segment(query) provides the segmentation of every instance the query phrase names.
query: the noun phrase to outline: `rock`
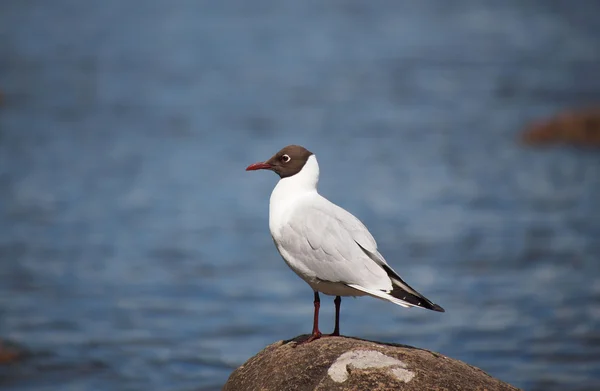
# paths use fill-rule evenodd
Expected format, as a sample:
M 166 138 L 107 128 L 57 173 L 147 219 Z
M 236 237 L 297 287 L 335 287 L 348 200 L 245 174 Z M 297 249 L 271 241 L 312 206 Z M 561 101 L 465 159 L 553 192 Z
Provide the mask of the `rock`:
M 483 371 L 460 361 L 429 351 L 408 346 L 381 343 L 345 337 L 334 337 L 322 338 L 307 344 L 298 345 L 296 341 L 304 340 L 307 336 L 301 336 L 287 342 L 280 341 L 270 345 L 249 360 L 231 374 L 223 389 L 225 391 L 243 391 L 258 390 L 262 391 L 363 390 L 377 391 L 394 390 L 517 390 L 517 388 L 492 377 Z
M 527 144 L 532 145 L 554 144 L 559 143 L 577 145 L 584 146 L 582 145 L 600 146 L 600 107 L 596 107 L 575 111 L 567 111 L 547 120 L 539 121 L 529 125 L 522 135 L 522 141 Z
M 26 356 L 26 350 L 22 347 L 14 343 L 4 340 L 0 339 L 0 365 L 6 364 L 10 364 L 20 360 Z

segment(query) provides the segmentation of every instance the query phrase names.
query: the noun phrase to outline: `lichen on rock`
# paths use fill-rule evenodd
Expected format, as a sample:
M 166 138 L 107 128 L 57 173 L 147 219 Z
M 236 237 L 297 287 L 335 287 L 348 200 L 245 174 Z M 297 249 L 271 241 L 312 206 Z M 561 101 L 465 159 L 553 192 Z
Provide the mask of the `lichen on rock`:
M 414 372 L 406 370 L 406 364 L 401 361 L 374 350 L 353 350 L 342 354 L 336 360 L 328 369 L 328 374 L 331 379 L 337 382 L 342 382 L 346 381 L 349 375 L 348 368 L 364 369 L 373 368 L 386 368 L 391 367 L 389 373 L 402 381 L 407 382 L 411 380 L 414 376 Z

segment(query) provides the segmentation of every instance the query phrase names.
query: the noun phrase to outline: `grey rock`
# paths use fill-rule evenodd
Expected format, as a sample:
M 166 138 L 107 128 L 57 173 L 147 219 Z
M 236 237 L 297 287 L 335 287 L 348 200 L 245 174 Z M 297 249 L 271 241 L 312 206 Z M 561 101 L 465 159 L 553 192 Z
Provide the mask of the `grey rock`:
M 388 390 L 517 390 L 517 388 L 492 377 L 480 369 L 459 361 L 431 351 L 402 345 L 387 344 L 345 337 L 332 337 L 322 338 L 307 344 L 296 344 L 307 337 L 301 336 L 289 341 L 280 341 L 270 345 L 249 360 L 231 374 L 223 389 L 225 391 L 257 391 L 360 390 L 380 391 Z

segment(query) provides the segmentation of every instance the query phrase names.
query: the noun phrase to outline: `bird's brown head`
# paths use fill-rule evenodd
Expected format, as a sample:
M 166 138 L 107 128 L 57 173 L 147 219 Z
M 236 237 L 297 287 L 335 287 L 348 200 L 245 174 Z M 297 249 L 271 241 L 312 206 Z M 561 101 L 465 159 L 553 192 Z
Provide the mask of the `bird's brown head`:
M 282 178 L 286 178 L 294 175 L 301 171 L 308 159 L 313 154 L 302 146 L 294 145 L 290 145 L 285 147 L 278 152 L 267 161 L 253 164 L 247 167 L 246 171 L 265 169 L 271 170 L 278 174 Z

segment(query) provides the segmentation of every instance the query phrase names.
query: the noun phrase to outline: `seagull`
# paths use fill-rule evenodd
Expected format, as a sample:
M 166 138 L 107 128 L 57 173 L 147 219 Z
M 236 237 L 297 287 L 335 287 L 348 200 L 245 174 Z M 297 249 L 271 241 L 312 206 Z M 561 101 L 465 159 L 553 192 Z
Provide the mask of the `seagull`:
M 270 197 L 269 216 L 269 229 L 276 248 L 288 266 L 314 290 L 314 314 L 312 334 L 303 342 L 310 342 L 323 336 L 318 327 L 320 300 L 319 292 L 326 295 L 335 296 L 335 325 L 333 333 L 327 336 L 340 336 L 339 321 L 341 296 L 362 296 L 366 295 L 385 300 L 403 307 L 417 307 L 445 313 L 443 308 L 429 300 L 406 283 L 392 268 L 378 251 L 376 241 L 362 222 L 349 212 L 326 199 L 318 193 L 319 166 L 315 155 L 300 145 L 290 145 L 283 148 L 268 160 L 250 165 L 245 171 L 264 170 L 274 171 L 280 178 Z

